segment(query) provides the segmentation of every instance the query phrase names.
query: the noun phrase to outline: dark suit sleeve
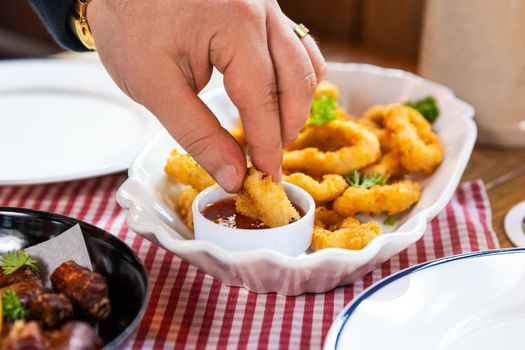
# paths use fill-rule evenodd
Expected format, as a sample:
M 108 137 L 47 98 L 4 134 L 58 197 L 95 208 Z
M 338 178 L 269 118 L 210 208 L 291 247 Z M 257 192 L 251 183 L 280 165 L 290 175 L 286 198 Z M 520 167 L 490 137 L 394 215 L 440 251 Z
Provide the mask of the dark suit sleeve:
M 74 0 L 29 0 L 31 4 L 55 40 L 63 47 L 70 50 L 79 51 L 87 51 L 87 50 L 73 33 L 69 26 L 68 18 L 69 12 Z

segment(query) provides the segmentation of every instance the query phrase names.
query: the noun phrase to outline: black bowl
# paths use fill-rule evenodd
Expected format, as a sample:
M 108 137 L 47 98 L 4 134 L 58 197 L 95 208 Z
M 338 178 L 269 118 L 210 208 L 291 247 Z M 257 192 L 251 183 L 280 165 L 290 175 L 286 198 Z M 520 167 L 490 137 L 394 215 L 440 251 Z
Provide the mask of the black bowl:
M 45 241 L 58 235 L 76 224 L 80 224 L 90 256 L 94 270 L 107 278 L 112 311 L 109 318 L 99 323 L 99 334 L 106 343 L 105 349 L 116 349 L 122 346 L 138 326 L 144 314 L 148 300 L 148 279 L 143 265 L 139 259 L 127 245 L 110 234 L 99 228 L 89 224 L 72 218 L 46 212 L 18 208 L 0 207 L 0 237 L 11 236 L 16 236 L 17 247 L 9 247 L 15 249 L 24 248 Z

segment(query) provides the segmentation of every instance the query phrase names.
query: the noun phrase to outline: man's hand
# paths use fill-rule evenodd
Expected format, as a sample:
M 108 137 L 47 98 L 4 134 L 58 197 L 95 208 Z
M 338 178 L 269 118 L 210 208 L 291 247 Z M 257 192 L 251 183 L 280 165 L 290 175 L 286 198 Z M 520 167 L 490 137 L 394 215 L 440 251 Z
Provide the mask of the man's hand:
M 125 93 L 152 112 L 186 151 L 226 190 L 232 192 L 241 188 L 246 169 L 246 160 L 240 147 L 196 95 L 210 80 L 213 65 L 224 74 L 224 84 L 228 94 L 239 110 L 252 161 L 258 169 L 280 180 L 280 169 L 282 157 L 282 147 L 294 139 L 308 117 L 311 100 L 318 81 L 322 78 L 325 70 L 325 61 L 311 36 L 299 39 L 292 30 L 296 25 L 283 14 L 275 0 L 92 0 L 89 5 L 87 14 L 101 60 L 114 80 Z

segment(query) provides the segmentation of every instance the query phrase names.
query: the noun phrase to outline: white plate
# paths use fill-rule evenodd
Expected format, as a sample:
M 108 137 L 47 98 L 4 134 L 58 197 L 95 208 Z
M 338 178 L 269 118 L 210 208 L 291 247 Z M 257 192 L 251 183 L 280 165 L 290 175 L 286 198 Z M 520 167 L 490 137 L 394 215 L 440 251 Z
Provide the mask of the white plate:
M 440 259 L 409 268 L 380 281 L 364 291 L 340 313 L 327 334 L 324 350 L 339 349 L 440 350 L 463 350 L 467 349 L 486 350 L 501 349 L 516 350 L 524 348 L 523 328 L 525 324 L 525 249 L 512 249 L 469 253 Z
M 506 215 L 504 221 L 504 225 L 505 231 L 507 235 L 514 245 L 520 247 L 525 247 L 525 201 L 523 201 L 514 206 Z
M 375 103 L 389 103 L 430 95 L 436 96 L 442 113 L 434 127 L 446 150 L 444 161 L 433 175 L 423 181 L 424 188 L 420 201 L 398 223 L 393 232 L 384 234 L 375 239 L 363 250 L 326 249 L 296 257 L 290 257 L 271 250 L 255 250 L 247 252 L 231 252 L 209 242 L 195 241 L 173 208 L 173 198 L 181 188 L 167 179 L 163 169 L 171 148 L 179 147 L 168 134 L 161 134 L 140 154 L 130 169 L 129 178 L 118 191 L 117 199 L 121 206 L 129 210 L 127 220 L 130 228 L 152 241 L 159 243 L 167 249 L 230 286 L 241 286 L 256 292 L 276 292 L 288 295 L 296 295 L 308 292 L 323 292 L 350 283 L 419 239 L 424 232 L 428 221 L 438 214 L 452 197 L 470 156 L 476 137 L 476 128 L 472 119 L 474 112 L 471 106 L 457 99 L 449 89 L 406 72 L 359 64 L 329 64 L 326 78 L 340 86 L 342 105 L 353 113 L 359 114 Z M 238 112 L 222 88 L 203 95 L 203 100 L 219 118 L 225 127 L 233 127 Z
M 70 180 L 111 173 L 127 169 L 140 151 L 161 130 L 161 126 L 151 114 L 122 93 L 110 78 L 100 63 L 95 61 L 63 59 L 3 61 L 0 65 L 0 185 L 35 184 Z

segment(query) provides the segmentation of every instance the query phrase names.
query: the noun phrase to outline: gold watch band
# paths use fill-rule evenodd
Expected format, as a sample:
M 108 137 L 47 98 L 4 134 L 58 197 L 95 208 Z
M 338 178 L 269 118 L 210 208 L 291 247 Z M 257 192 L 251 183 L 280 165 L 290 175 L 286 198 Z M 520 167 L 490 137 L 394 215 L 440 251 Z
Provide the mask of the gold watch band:
M 70 25 L 73 32 L 77 36 L 80 41 L 87 49 L 92 50 L 96 50 L 95 42 L 88 23 L 86 15 L 87 7 L 90 0 L 76 0 L 74 8 L 69 18 Z

